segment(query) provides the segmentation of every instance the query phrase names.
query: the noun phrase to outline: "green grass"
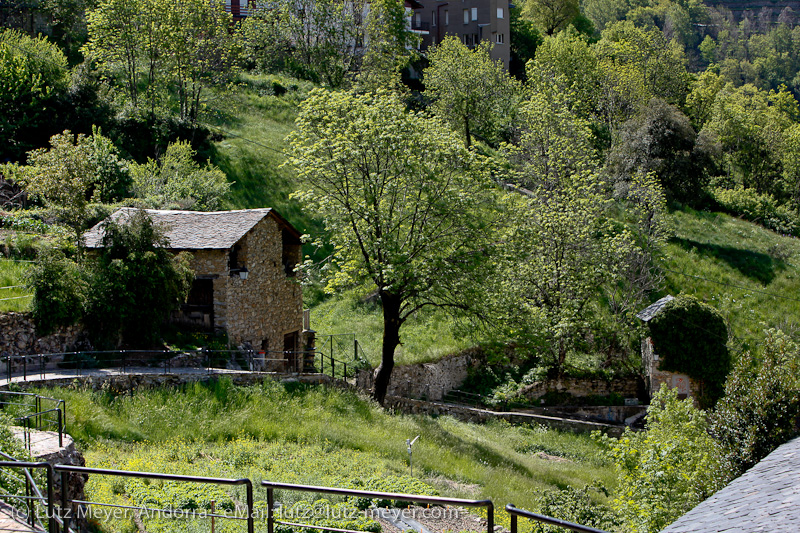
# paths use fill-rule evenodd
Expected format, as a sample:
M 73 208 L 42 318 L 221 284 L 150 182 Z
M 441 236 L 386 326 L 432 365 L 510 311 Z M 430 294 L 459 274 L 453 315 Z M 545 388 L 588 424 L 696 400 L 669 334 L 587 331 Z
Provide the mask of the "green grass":
M 0 259 L 0 287 L 8 287 L 24 285 L 25 281 L 25 274 L 31 264 L 27 262 L 4 259 Z M 7 289 L 0 290 L 0 312 L 7 312 L 12 311 L 21 312 L 30 310 L 31 298 L 26 298 L 7 300 L 4 299 L 10 298 L 14 298 L 30 294 L 30 290 L 23 287 L 19 288 Z
M 382 312 L 379 303 L 365 303 L 361 301 L 367 293 L 363 290 L 354 290 L 336 295 L 313 307 L 311 315 L 312 328 L 319 334 L 317 346 L 320 350 L 325 350 L 323 335 L 354 333 L 363 350 L 363 355 L 374 368 L 380 363 L 383 326 Z M 457 334 L 458 326 L 450 316 L 441 311 L 424 311 L 416 314 L 403 325 L 400 332 L 401 344 L 395 351 L 395 364 L 409 364 L 436 361 L 447 355 L 456 353 L 475 344 L 477 339 Z
M 666 293 L 676 294 L 682 292 L 693 295 L 718 309 L 724 316 L 735 339 L 734 345 L 749 348 L 757 347 L 766 327 L 781 327 L 791 334 L 798 334 L 797 318 L 800 314 L 800 239 L 779 235 L 758 225 L 723 214 L 686 210 L 673 212 L 675 236 L 667 245 L 662 263 L 666 270 Z
M 415 475 L 435 487 L 440 494 L 459 497 L 490 497 L 498 507 L 512 501 L 518 506 L 537 508 L 537 497 L 543 490 L 590 484 L 597 479 L 613 488 L 614 474 L 601 452 L 601 447 L 589 437 L 535 428 L 515 427 L 502 423 L 483 425 L 467 424 L 448 417 L 401 416 L 389 414 L 357 394 L 326 388 L 270 383 L 244 388 L 222 381 L 215 384 L 186 386 L 179 395 L 172 389 L 141 390 L 132 395 L 62 389 L 49 390 L 47 394 L 67 400 L 69 430 L 86 452 L 87 464 L 233 477 L 246 476 L 303 483 L 344 483 L 367 474 L 387 475 L 407 473 L 406 439 L 421 435 L 414 448 Z M 169 450 L 189 449 L 208 458 L 188 465 L 170 458 Z M 539 451 L 568 460 L 556 461 L 540 458 Z M 279 466 L 273 462 L 276 455 L 283 458 Z M 253 456 L 247 450 L 265 450 Z M 236 456 L 245 457 L 237 467 Z

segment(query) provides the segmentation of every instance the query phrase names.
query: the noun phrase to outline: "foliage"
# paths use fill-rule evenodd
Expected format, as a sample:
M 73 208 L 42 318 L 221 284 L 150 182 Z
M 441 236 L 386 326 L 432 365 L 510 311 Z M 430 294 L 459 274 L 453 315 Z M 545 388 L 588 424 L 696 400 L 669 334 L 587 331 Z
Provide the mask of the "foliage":
M 536 48 L 542 43 L 542 37 L 532 22 L 522 17 L 520 5 L 512 4 L 509 6 L 510 44 L 510 52 L 509 73 L 519 79 L 524 80 L 525 76 L 525 67 L 529 60 L 535 58 Z
M 15 423 L 6 413 L 0 413 L 0 452 L 10 456 L 19 461 L 33 461 L 29 453 L 24 447 L 20 439 L 16 437 L 9 427 Z M 23 469 L 3 468 L 0 472 L 0 488 L 6 494 L 24 498 L 27 495 Z M 31 473 L 40 488 L 45 488 L 44 477 L 41 469 L 31 469 Z M 24 512 L 28 512 L 27 501 L 14 498 L 10 498 L 10 504 L 19 506 Z M 7 460 L 4 456 L 2 460 Z
M 479 212 L 491 198 L 480 174 L 475 156 L 436 120 L 406 110 L 401 100 L 395 95 L 380 91 L 374 94 L 333 93 L 317 90 L 304 102 L 297 124 L 298 130 L 288 137 L 292 148 L 290 163 L 298 170 L 298 179 L 305 186 L 299 197 L 324 219 L 331 236 L 337 270 L 331 277 L 330 288 L 357 280 L 368 280 L 374 284 L 383 307 L 384 325 L 381 365 L 375 387 L 376 399 L 383 400 L 402 324 L 419 309 L 429 306 L 460 308 L 466 306 L 473 285 L 464 275 L 476 269 L 484 258 L 479 252 L 486 236 L 483 232 L 489 217 Z
M 800 362 L 800 348 L 780 331 L 772 329 L 767 332 L 761 353 L 757 354 L 747 351 L 739 356 L 725 384 L 725 395 L 718 403 L 712 415 L 711 433 L 720 445 L 723 460 L 721 474 L 726 481 L 741 475 L 776 448 L 796 435 L 800 413 L 800 394 L 798 387 L 798 366 Z
M 84 274 L 76 263 L 66 258 L 63 253 L 57 250 L 47 250 L 40 253 L 37 262 L 27 273 L 27 285 L 33 290 L 32 311 L 38 335 L 42 336 L 50 333 L 60 326 L 69 326 L 78 321 L 83 315 L 87 301 L 88 285 Z
M 703 381 L 703 401 L 711 405 L 722 395 L 725 379 L 731 367 L 731 356 L 727 347 L 728 331 L 724 318 L 716 309 L 688 295 L 680 295 L 673 300 L 667 303 L 649 323 L 650 333 L 655 351 L 660 357 L 659 369 L 687 374 L 690 378 Z
M 695 408 L 692 399 L 678 400 L 676 390 L 663 386 L 653 397 L 647 412 L 647 429 L 643 432 L 635 432 L 627 428 L 621 439 L 602 438 L 609 447 L 609 454 L 615 464 L 618 478 L 618 489 L 611 502 L 625 531 L 648 532 L 656 533 L 723 486 L 716 474 L 719 457 L 718 446 L 708 433 L 708 423 L 705 413 Z
M 375 533 L 381 533 L 381 524 L 367 517 L 356 508 L 342 502 L 334 503 L 324 498 L 311 502 L 304 500 L 299 501 L 287 508 L 280 508 L 281 519 L 297 523 L 356 531 Z M 312 533 L 320 530 L 316 528 L 301 528 L 294 526 L 279 525 L 275 530 L 279 533 Z
M 351 75 L 360 68 L 361 48 L 365 42 L 365 36 L 368 23 L 364 15 L 368 8 L 363 0 L 345 3 L 328 0 L 304 0 L 298 1 L 280 0 L 272 4 L 259 7 L 254 16 L 248 17 L 244 24 L 250 56 L 255 62 L 268 68 L 284 69 L 292 75 L 336 88 L 343 86 Z
M 432 98 L 434 113 L 454 129 L 463 133 L 467 147 L 472 143 L 472 137 L 476 136 L 493 144 L 503 138 L 503 132 L 515 112 L 519 90 L 515 80 L 508 75 L 501 62 L 493 61 L 490 55 L 492 45 L 487 40 L 473 48 L 466 47 L 457 37 L 448 36 L 428 52 L 429 66 L 422 72 L 427 94 Z
M 87 14 L 89 40 L 83 52 L 90 56 L 102 71 L 111 76 L 119 75 L 124 80 L 127 96 L 134 107 L 152 115 L 156 114 L 157 106 L 168 99 L 171 92 L 176 95 L 180 119 L 193 123 L 198 119 L 204 87 L 217 82 L 231 73 L 237 52 L 235 33 L 230 32 L 231 18 L 222 2 L 201 0 L 179 0 L 169 6 L 157 0 L 100 0 L 95 8 Z
M 179 141 L 169 145 L 163 156 L 159 160 L 150 159 L 144 164 L 132 164 L 131 172 L 133 176 L 132 189 L 136 197 L 142 199 L 146 207 L 159 208 L 175 208 L 205 211 L 212 211 L 219 208 L 231 185 L 222 171 L 211 163 L 202 168 L 194 159 L 196 153 L 189 142 Z
M 591 499 L 589 494 L 590 490 L 598 490 L 605 493 L 605 488 L 586 485 L 581 489 L 569 486 L 563 489 L 546 491 L 541 497 L 540 513 L 549 516 L 574 523 L 607 531 L 616 531 L 619 524 L 616 517 L 606 506 L 598 504 Z M 556 526 L 548 526 L 537 522 L 533 524 L 532 533 L 560 533 L 564 529 Z
M 411 494 L 437 496 L 437 492 L 431 485 L 408 475 L 385 475 L 380 476 L 373 476 L 369 478 L 353 482 L 347 487 L 359 490 L 388 493 Z M 401 500 L 373 499 L 362 497 L 352 497 L 351 502 L 357 509 L 364 510 L 371 506 L 378 507 L 403 507 L 413 503 Z
M 688 118 L 676 108 L 659 99 L 654 98 L 632 119 L 622 126 L 618 139 L 609 155 L 609 169 L 617 180 L 626 181 L 637 172 L 645 173 L 652 172 L 658 177 L 665 191 L 671 198 L 684 202 L 695 202 L 702 197 L 702 190 L 708 181 L 706 157 L 696 142 L 697 135 Z
M 2 29 L 0 33 L 0 147 L 0 161 L 23 159 L 26 152 L 41 145 L 41 141 L 48 137 L 49 125 L 59 97 L 66 91 L 68 82 L 67 60 L 59 48 L 44 37 L 32 38 L 16 30 Z
M 778 203 L 770 194 L 760 194 L 753 189 L 748 189 L 738 186 L 732 189 L 718 187 L 711 190 L 714 199 L 725 211 L 756 223 L 782 234 L 795 235 L 800 231 L 796 214 Z
M 523 14 L 537 25 L 546 35 L 551 36 L 558 30 L 566 26 L 574 19 L 578 16 L 580 12 L 578 0 L 525 0 Z
M 369 3 L 365 39 L 367 45 L 357 77 L 357 85 L 361 90 L 400 89 L 401 71 L 418 56 L 415 50 L 418 46 L 419 38 L 408 26 L 405 4 L 399 0 L 376 0 Z
M 182 253 L 174 256 L 168 249 L 168 242 L 162 228 L 156 227 L 144 210 L 137 210 L 120 222 L 110 218 L 104 224 L 104 235 L 99 255 L 91 265 L 89 301 L 85 323 L 93 337 L 101 344 L 116 345 L 120 340 L 129 345 L 145 346 L 154 343 L 159 337 L 160 328 L 168 313 L 186 299 L 193 277 L 188 254 Z

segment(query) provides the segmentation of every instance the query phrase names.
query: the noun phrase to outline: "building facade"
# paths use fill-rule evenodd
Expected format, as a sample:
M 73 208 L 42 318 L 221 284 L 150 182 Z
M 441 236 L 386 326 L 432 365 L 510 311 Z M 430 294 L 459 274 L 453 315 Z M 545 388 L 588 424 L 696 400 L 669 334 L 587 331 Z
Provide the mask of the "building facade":
M 304 348 L 302 292 L 294 270 L 301 259 L 300 233 L 271 208 L 234 211 L 204 212 L 162 210 L 145 210 L 154 222 L 164 228 L 173 252 L 187 251 L 191 253 L 195 278 L 186 304 L 171 317 L 173 321 L 197 329 L 227 332 L 231 345 L 246 346 L 264 354 L 257 366 L 267 370 L 302 371 L 303 362 L 300 353 Z M 102 222 L 84 234 L 84 243 L 89 250 L 102 247 L 103 227 Z M 124 207 L 111 215 L 114 220 L 123 222 L 136 210 Z M 273 362 L 282 358 L 287 360 L 281 363 Z
M 439 43 L 447 36 L 455 36 L 470 48 L 485 40 L 494 44 L 491 55 L 494 60 L 502 61 L 504 67 L 508 69 L 510 58 L 510 39 L 509 4 L 508 0 L 457 0 L 453 1 L 423 2 L 423 9 L 415 10 L 411 26 L 428 29 L 428 35 L 423 35 L 421 48 L 424 50 Z

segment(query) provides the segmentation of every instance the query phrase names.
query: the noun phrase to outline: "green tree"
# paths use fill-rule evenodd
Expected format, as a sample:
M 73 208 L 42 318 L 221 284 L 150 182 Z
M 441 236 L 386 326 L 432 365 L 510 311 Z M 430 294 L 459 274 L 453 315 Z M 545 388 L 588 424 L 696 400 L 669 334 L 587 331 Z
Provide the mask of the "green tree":
M 329 231 L 334 249 L 333 258 L 338 268 L 328 287 L 364 279 L 374 285 L 383 310 L 384 326 L 381 357 L 373 395 L 378 402 L 383 402 L 394 364 L 394 352 L 400 341 L 401 326 L 419 310 L 430 305 L 461 310 L 471 301 L 476 283 L 470 274 L 485 257 L 487 215 L 479 213 L 487 193 L 487 186 L 477 171 L 476 157 L 437 119 L 407 111 L 398 95 L 382 91 L 372 94 L 336 93 L 316 89 L 302 105 L 295 132 L 287 138 L 291 146 L 290 163 L 296 168 L 302 188 L 299 196 L 309 208 L 322 217 Z
M 521 8 L 515 4 L 511 4 L 509 8 L 510 42 L 510 55 L 509 72 L 518 79 L 524 80 L 526 74 L 525 69 L 527 62 L 535 57 L 537 47 L 542 43 L 542 37 L 532 22 L 523 18 L 521 12 Z
M 219 208 L 231 185 L 222 171 L 211 163 L 201 167 L 194 159 L 196 153 L 188 141 L 180 141 L 169 145 L 163 156 L 159 160 L 150 159 L 144 164 L 131 163 L 131 171 L 133 179 L 132 188 L 135 197 L 142 199 L 147 207 L 190 209 L 204 211 L 211 211 Z
M 28 150 L 41 146 L 52 131 L 49 127 L 58 99 L 67 89 L 68 81 L 67 60 L 59 48 L 43 37 L 32 38 L 15 30 L 0 30 L 0 160 L 21 160 Z
M 63 253 L 57 250 L 45 250 L 39 254 L 36 262 L 29 272 L 26 283 L 33 290 L 32 311 L 37 330 L 37 335 L 43 336 L 53 332 L 58 327 L 71 325 L 80 320 L 83 315 L 87 301 L 88 286 L 83 272 L 75 262 L 66 258 Z
M 426 93 L 432 97 L 434 113 L 457 130 L 462 132 L 467 146 L 471 145 L 473 136 L 478 136 L 489 142 L 495 142 L 500 139 L 502 131 L 516 108 L 518 85 L 507 73 L 500 62 L 492 60 L 490 56 L 491 44 L 485 41 L 471 50 L 456 37 L 448 36 L 428 52 L 429 65 L 423 72 Z
M 168 249 L 169 245 L 163 229 L 155 225 L 144 210 L 136 210 L 128 218 L 117 221 L 110 217 L 104 224 L 104 235 L 99 256 L 89 267 L 90 286 L 85 323 L 96 343 L 102 346 L 116 346 L 121 343 L 129 346 L 150 347 L 158 341 L 162 325 L 166 320 L 170 311 L 178 308 L 186 299 L 194 276 L 190 264 L 190 255 L 185 252 L 174 256 Z
M 800 348 L 780 331 L 768 330 L 760 355 L 747 351 L 739 356 L 725 384 L 725 395 L 718 403 L 712 415 L 711 433 L 721 446 L 723 459 L 721 476 L 726 482 L 740 475 L 753 466 L 780 445 L 797 435 L 798 419 L 800 415 L 800 390 L 798 386 L 798 372 L 800 368 Z
M 624 530 L 645 533 L 658 532 L 723 486 L 718 477 L 719 448 L 708 432 L 707 414 L 693 406 L 692 399 L 678 400 L 676 390 L 663 386 L 653 397 L 647 412 L 647 427 L 645 432 L 634 432 L 627 428 L 620 440 L 605 438 L 610 447 L 609 452 L 617 470 L 618 488 L 612 502 Z
M 556 31 L 565 27 L 580 14 L 579 4 L 579 0 L 526 0 L 523 9 L 523 15 L 531 20 L 548 36 L 553 35 Z
M 414 49 L 418 43 L 418 36 L 408 29 L 404 2 L 397 0 L 377 0 L 370 2 L 365 37 L 366 51 L 357 78 L 358 87 L 362 90 L 376 90 L 380 88 L 400 88 L 401 72 L 417 55 Z
M 731 367 L 731 357 L 727 347 L 728 331 L 723 317 L 717 310 L 688 295 L 680 295 L 667 304 L 649 323 L 650 333 L 654 347 L 660 358 L 659 369 L 686 374 L 692 379 L 701 380 L 704 388 L 702 401 L 707 404 L 713 404 L 722 394 L 726 377 Z

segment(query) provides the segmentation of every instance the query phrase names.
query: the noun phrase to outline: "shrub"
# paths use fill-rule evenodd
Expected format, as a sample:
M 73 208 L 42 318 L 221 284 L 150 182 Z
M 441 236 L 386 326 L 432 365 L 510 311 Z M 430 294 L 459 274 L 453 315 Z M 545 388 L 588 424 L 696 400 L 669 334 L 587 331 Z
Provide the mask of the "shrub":
M 360 490 L 395 493 L 425 495 L 437 495 L 436 490 L 431 486 L 415 478 L 405 475 L 391 475 L 387 476 L 374 476 L 364 480 L 362 484 L 353 483 L 350 487 Z M 361 497 L 355 497 L 351 499 L 353 504 L 359 509 L 366 509 L 372 505 L 379 507 L 385 507 L 390 506 L 401 507 L 407 505 L 412 502 L 383 499 L 373 499 Z
M 542 514 L 575 523 L 608 531 L 617 530 L 618 521 L 612 512 L 604 506 L 596 503 L 590 498 L 590 490 L 599 490 L 608 496 L 607 491 L 601 487 L 593 487 L 586 485 L 581 490 L 570 486 L 560 490 L 547 490 L 540 499 L 541 505 L 540 510 Z M 555 526 L 548 526 L 541 523 L 535 522 L 530 533 L 562 533 L 565 529 Z
M 27 284 L 33 290 L 32 311 L 38 335 L 46 335 L 61 326 L 67 326 L 73 324 L 79 320 L 83 314 L 87 299 L 88 286 L 84 274 L 76 263 L 66 258 L 60 250 L 48 250 L 41 253 L 38 260 L 28 274 Z
M 363 531 L 373 533 L 381 533 L 381 527 L 379 523 L 368 518 L 356 508 L 344 503 L 332 503 L 324 498 L 310 502 L 303 500 L 297 502 L 287 509 L 281 509 L 281 520 L 298 523 L 305 523 L 310 525 L 354 531 Z M 276 533 L 292 533 L 296 532 L 309 533 L 317 533 L 319 528 L 301 528 L 285 525 L 279 525 L 276 529 Z
M 703 395 L 700 402 L 710 405 L 721 396 L 725 379 L 730 369 L 731 358 L 727 346 L 728 335 L 727 327 L 723 318 L 716 309 L 699 301 L 691 296 L 681 295 L 668 303 L 648 324 L 654 347 L 660 358 L 659 369 L 673 372 L 684 373 L 693 379 L 703 381 Z
M 733 479 L 754 465 L 777 447 L 797 434 L 797 424 L 800 413 L 800 392 L 798 388 L 798 372 L 800 365 L 800 352 L 799 347 L 778 330 L 769 330 L 760 356 L 747 352 L 740 356 L 725 385 L 725 395 L 717 405 L 712 417 L 711 433 L 722 446 L 724 459 L 722 470 L 724 479 Z
M 678 400 L 676 390 L 662 385 L 661 389 L 655 394 L 647 411 L 647 431 L 635 432 L 627 428 L 619 440 L 603 437 L 599 437 L 610 445 L 609 455 L 615 464 L 617 472 L 618 488 L 612 503 L 622 523 L 622 531 L 653 532 L 659 531 L 723 486 L 716 474 L 718 470 L 718 447 L 708 432 L 708 423 L 705 413 L 694 407 L 692 399 Z
M 720 188 L 713 188 L 712 194 L 717 203 L 729 213 L 760 224 L 781 234 L 787 234 L 798 235 L 800 231 L 795 214 L 786 206 L 778 205 L 777 201 L 769 194 L 759 194 L 756 190 L 744 188 L 740 186 L 732 189 Z

